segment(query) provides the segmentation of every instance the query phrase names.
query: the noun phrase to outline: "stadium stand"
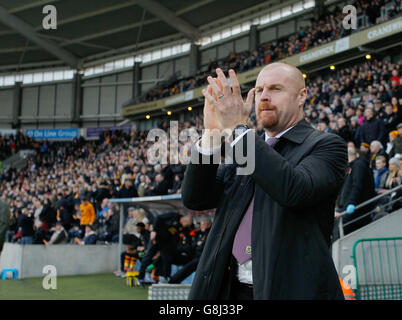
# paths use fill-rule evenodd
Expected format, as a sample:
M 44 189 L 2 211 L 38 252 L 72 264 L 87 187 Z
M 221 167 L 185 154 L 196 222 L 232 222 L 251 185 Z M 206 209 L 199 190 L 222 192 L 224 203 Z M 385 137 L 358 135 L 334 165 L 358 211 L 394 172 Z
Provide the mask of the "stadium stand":
M 359 25 L 356 30 L 342 28 L 342 3 L 334 1 L 312 17 L 308 23 L 293 27 L 293 31 L 283 35 L 267 41 L 261 38 L 258 44 L 243 50 L 227 50 L 226 54 L 203 60 L 195 72 L 173 72 L 153 81 L 146 77 L 147 68 L 153 68 L 152 61 L 142 65 L 142 86 L 138 77 L 138 64 L 121 72 L 85 76 L 84 71 L 68 83 L 70 89 L 79 91 L 81 109 L 67 121 L 62 112 L 55 111 L 49 120 L 38 112 L 24 119 L 22 108 L 40 108 L 49 101 L 41 100 L 41 90 L 48 85 L 56 109 L 62 108 L 57 93 L 65 98 L 64 84 L 50 79 L 35 94 L 36 83 L 25 87 L 18 81 L 0 91 L 3 96 L 18 96 L 20 100 L 20 115 L 8 117 L 5 129 L 16 132 L 0 132 L 0 164 L 22 150 L 32 150 L 23 168 L 10 167 L 0 171 L 0 196 L 10 205 L 10 222 L 5 241 L 18 244 L 55 245 L 65 243 L 73 245 L 92 245 L 119 242 L 119 221 L 120 205 L 107 201 L 113 199 L 180 194 L 185 164 L 154 164 L 146 154 L 153 145 L 147 138 L 150 129 L 159 128 L 166 131 L 170 148 L 170 120 L 178 120 L 178 131 L 193 129 L 200 135 L 202 131 L 202 101 L 179 101 L 157 111 L 150 121 L 143 118 L 150 113 L 146 108 L 142 112 L 141 105 L 187 93 L 206 84 L 206 77 L 214 74 L 216 66 L 225 70 L 234 69 L 239 75 L 257 69 L 268 63 L 291 57 L 345 38 L 362 31 L 401 18 L 401 0 L 353 1 L 357 11 Z M 308 94 L 304 107 L 305 118 L 315 129 L 340 135 L 347 144 L 351 163 L 357 156 L 362 158 L 375 188 L 370 198 L 402 185 L 402 56 L 396 44 L 389 40 L 386 48 L 374 57 L 356 57 L 354 52 L 338 63 L 336 71 L 319 66 L 306 75 Z M 128 246 L 121 254 L 121 268 L 114 273 L 125 278 L 126 272 L 139 271 L 143 281 L 145 269 L 135 269 L 135 262 L 146 260 L 151 282 L 167 282 L 170 275 L 170 264 L 180 264 L 193 271 L 200 255 L 207 232 L 200 225 L 207 215 L 213 217 L 214 211 L 192 212 L 185 210 L 168 219 L 163 230 L 153 215 L 147 215 L 137 206 L 125 205 L 123 243 Z M 354 228 L 345 229 L 345 235 L 402 208 L 401 188 L 394 194 L 384 196 L 372 203 L 369 216 Z M 55 129 L 61 126 L 82 130 L 92 127 L 103 127 L 92 140 L 81 131 L 78 136 L 68 140 L 35 139 L 29 134 L 29 130 L 46 129 L 50 126 Z M 352 218 L 362 215 L 362 211 L 355 212 L 341 196 L 337 204 L 337 215 L 348 210 Z M 173 244 L 168 251 L 154 235 L 155 226 Z M 135 116 L 122 118 L 126 105 L 140 110 Z M 306 65 L 320 64 L 332 64 L 331 57 L 322 57 Z M 262 131 L 252 110 L 249 121 L 250 127 Z M 175 117 L 165 116 L 167 108 L 177 106 Z M 183 225 L 182 216 L 196 217 L 194 223 Z M 337 223 L 334 229 L 333 242 L 340 237 Z M 185 154 L 185 142 L 179 142 L 179 152 Z M 119 127 L 130 122 L 129 130 L 109 127 Z M 117 95 L 119 90 L 128 91 L 134 94 Z M 242 87 L 244 91 L 249 88 L 250 80 Z M 102 107 L 113 113 L 101 113 Z M 175 229 L 174 236 L 165 231 Z M 83 113 L 89 104 L 93 109 Z M 135 79 L 132 84 L 128 80 L 132 75 Z M 393 36 L 400 36 L 400 28 Z M 371 209 L 382 208 L 372 214 Z M 177 272 L 176 278 L 185 278 Z M 113 105 L 114 109 L 108 109 L 107 104 Z M 173 63 L 179 65 L 179 59 Z M 80 89 L 73 89 L 77 84 Z
M 327 43 L 349 35 L 352 30 L 342 28 L 342 19 L 345 17 L 340 7 L 336 7 L 330 12 L 325 11 L 311 26 L 305 27 L 300 27 L 297 34 L 270 42 L 260 44 L 257 50 L 253 51 L 248 50 L 241 52 L 232 52 L 225 58 L 221 60 L 210 61 L 205 71 L 200 71 L 194 76 L 178 80 L 174 82 L 169 86 L 160 86 L 149 91 L 144 95 L 138 99 L 138 103 L 160 99 L 190 90 L 205 85 L 207 76 L 211 75 L 216 76 L 215 70 L 217 66 L 226 71 L 233 68 L 236 72 L 241 73 L 263 65 L 304 51 Z M 365 15 L 368 17 L 366 23 L 360 25 L 357 30 L 353 30 L 355 32 L 376 24 L 387 21 L 399 15 L 401 9 L 400 2 L 374 1 L 375 2 L 359 1 L 354 1 L 351 5 L 355 5 L 357 15 Z M 387 5 L 388 10 L 384 10 Z

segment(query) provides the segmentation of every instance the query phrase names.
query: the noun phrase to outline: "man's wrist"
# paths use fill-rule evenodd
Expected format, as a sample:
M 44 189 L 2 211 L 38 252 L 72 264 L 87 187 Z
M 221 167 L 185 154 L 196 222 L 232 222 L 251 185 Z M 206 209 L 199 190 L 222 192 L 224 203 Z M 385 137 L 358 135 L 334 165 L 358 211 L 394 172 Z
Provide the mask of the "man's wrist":
M 243 135 L 244 133 L 250 129 L 247 124 L 238 124 L 232 131 L 232 141 L 234 141 L 239 137 Z

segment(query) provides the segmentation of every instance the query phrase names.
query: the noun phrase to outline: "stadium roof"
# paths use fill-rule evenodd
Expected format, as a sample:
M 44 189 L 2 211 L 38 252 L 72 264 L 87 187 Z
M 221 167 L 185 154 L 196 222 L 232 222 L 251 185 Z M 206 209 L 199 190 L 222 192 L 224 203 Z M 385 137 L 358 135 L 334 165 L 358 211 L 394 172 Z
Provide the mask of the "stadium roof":
M 139 51 L 166 44 L 195 41 L 209 31 L 284 3 L 279 0 L 191 0 L 84 0 L 0 0 L 0 71 L 13 72 L 46 67 L 63 67 L 80 68 L 89 63 Z M 57 11 L 57 30 L 43 30 L 42 21 L 47 14 L 42 12 L 44 5 L 54 5 Z

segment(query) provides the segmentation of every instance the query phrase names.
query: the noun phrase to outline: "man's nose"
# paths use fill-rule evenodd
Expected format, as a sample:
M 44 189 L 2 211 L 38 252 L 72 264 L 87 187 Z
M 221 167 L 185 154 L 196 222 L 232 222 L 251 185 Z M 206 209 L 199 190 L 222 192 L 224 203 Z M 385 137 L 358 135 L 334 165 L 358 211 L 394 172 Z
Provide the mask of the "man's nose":
M 260 100 L 261 99 L 263 101 L 270 101 L 271 99 L 271 97 L 267 89 L 265 87 L 262 92 Z

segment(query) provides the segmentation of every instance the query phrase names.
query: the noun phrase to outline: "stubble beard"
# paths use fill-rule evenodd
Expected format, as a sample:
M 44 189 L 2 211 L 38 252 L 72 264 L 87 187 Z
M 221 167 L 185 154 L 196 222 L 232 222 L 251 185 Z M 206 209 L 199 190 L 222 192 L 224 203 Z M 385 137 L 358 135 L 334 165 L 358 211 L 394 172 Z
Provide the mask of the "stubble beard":
M 269 130 L 273 130 L 277 126 L 279 122 L 279 118 L 277 109 L 275 106 L 271 106 L 265 103 L 260 103 L 258 106 L 257 121 L 264 129 Z M 270 109 L 272 111 L 263 111 L 263 109 L 267 109 L 266 108 Z

